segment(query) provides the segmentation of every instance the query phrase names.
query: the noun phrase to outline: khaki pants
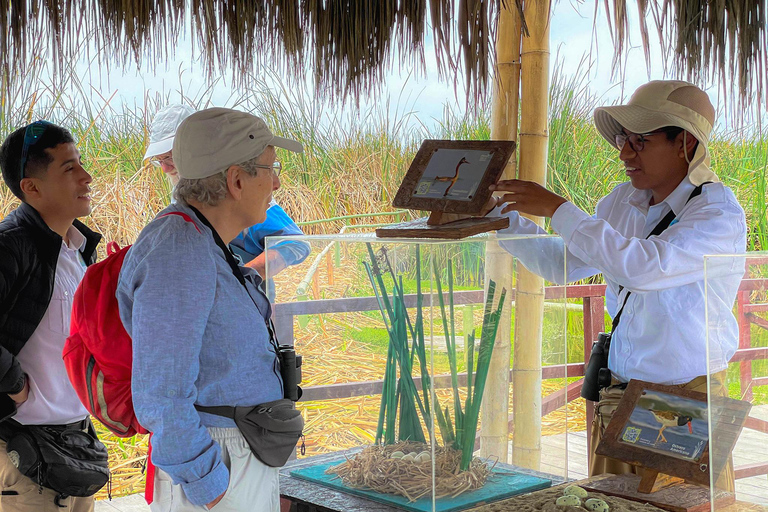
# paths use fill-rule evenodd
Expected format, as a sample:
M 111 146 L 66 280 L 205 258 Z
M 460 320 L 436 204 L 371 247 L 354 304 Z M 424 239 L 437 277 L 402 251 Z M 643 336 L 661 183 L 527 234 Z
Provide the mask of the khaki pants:
M 221 456 L 230 473 L 229 485 L 222 500 L 212 508 L 210 512 L 280 512 L 279 480 L 278 469 L 266 466 L 253 455 L 246 441 L 237 428 L 217 428 L 209 427 L 208 430 L 213 440 L 221 446 Z M 174 484 L 169 475 L 157 467 L 154 482 L 154 497 L 151 506 L 152 512 L 203 512 L 208 510 L 206 506 L 192 504 L 187 498 L 181 485 Z
M 40 487 L 29 478 L 21 474 L 12 463 L 7 454 L 5 441 L 0 440 L 0 511 L 5 512 L 92 512 L 94 508 L 94 497 L 69 497 L 59 501 L 60 507 L 54 502 L 57 493 L 50 489 Z
M 596 449 L 624 393 L 624 389 L 613 385 L 600 391 L 600 400 L 596 406 L 591 435 L 592 460 L 589 475 L 594 476 L 607 473 L 614 474 L 624 474 L 628 473 L 642 475 L 642 468 L 636 467 L 619 460 L 595 454 Z M 717 487 L 727 491 L 734 492 L 735 482 L 732 459 L 731 458 L 717 482 Z M 726 370 L 712 375 L 713 389 L 714 394 L 721 396 L 727 396 L 727 389 L 724 384 L 726 377 Z M 706 376 L 699 376 L 688 383 L 677 386 L 683 389 L 708 393 Z

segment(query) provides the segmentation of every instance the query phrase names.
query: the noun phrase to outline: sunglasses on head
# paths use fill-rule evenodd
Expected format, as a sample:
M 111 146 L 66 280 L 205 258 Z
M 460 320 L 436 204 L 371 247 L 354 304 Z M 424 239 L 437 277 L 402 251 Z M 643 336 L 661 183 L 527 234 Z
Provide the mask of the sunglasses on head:
M 25 130 L 20 163 L 20 179 L 25 178 L 25 169 L 28 157 L 29 149 L 37 143 L 45 132 L 48 127 L 53 124 L 43 120 L 40 120 L 28 125 Z

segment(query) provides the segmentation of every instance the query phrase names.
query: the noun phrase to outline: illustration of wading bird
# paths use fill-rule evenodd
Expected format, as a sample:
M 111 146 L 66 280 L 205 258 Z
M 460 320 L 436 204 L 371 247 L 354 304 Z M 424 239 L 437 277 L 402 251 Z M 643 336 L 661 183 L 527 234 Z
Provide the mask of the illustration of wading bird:
M 447 196 L 448 193 L 458 180 L 459 179 L 460 167 L 465 164 L 470 162 L 463 156 L 459 161 L 457 165 L 455 170 L 455 174 L 451 177 L 447 176 L 436 176 L 433 181 L 450 182 L 450 184 L 444 192 L 443 197 Z
M 687 424 L 690 435 L 693 433 L 692 426 L 692 417 L 683 415 L 677 412 L 671 411 L 659 411 L 651 409 L 650 410 L 657 422 L 661 424 L 658 435 L 654 443 L 654 445 L 658 444 L 660 440 L 664 443 L 668 442 L 662 432 L 668 427 L 675 427 L 682 426 Z

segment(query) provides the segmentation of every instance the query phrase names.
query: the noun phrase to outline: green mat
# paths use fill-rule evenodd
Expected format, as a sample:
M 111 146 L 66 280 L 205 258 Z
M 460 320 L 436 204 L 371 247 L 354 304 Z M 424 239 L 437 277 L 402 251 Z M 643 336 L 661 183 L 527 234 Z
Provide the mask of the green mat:
M 551 480 L 495 468 L 483 488 L 464 493 L 454 498 L 447 497 L 436 500 L 434 510 L 440 512 L 460 511 L 471 507 L 550 487 L 552 483 Z M 359 496 L 405 510 L 413 512 L 429 512 L 433 511 L 431 497 L 421 499 L 411 503 L 404 497 L 367 490 L 349 488 L 343 484 L 340 478 L 333 474 L 325 474 L 326 469 L 343 461 L 339 460 L 290 471 L 291 476 L 326 486 L 347 493 Z

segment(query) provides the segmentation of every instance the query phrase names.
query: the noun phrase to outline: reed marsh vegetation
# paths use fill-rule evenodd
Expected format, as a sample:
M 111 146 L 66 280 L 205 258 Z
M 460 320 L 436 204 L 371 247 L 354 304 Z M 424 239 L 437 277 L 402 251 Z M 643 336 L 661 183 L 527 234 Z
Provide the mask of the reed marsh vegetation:
M 386 102 L 363 112 L 336 113 L 333 106 L 318 103 L 311 92 L 270 85 L 254 77 L 250 91 L 231 98 L 227 105 L 261 114 L 276 133 L 299 140 L 306 146 L 304 155 L 283 154 L 282 187 L 275 198 L 298 221 L 308 222 L 354 214 L 375 214 L 392 210 L 391 201 L 421 141 L 426 138 L 489 139 L 490 105 L 482 105 L 472 117 L 463 113 L 462 108 L 446 106 L 442 118 L 433 123 L 420 119 L 414 111 L 417 102 L 392 109 Z M 4 136 L 17 127 L 43 117 L 71 128 L 93 180 L 93 213 L 84 221 L 121 245 L 133 242 L 145 224 L 170 201 L 170 186 L 156 169 L 142 165 L 142 159 L 152 115 L 165 103 L 183 101 L 201 109 L 211 105 L 210 90 L 190 95 L 146 96 L 141 104 L 114 106 L 114 95 L 103 96 L 81 83 L 73 73 L 65 82 L 43 84 L 40 78 L 46 74 L 45 64 L 40 63 L 27 75 L 4 81 L 0 94 L 0 131 Z M 626 179 L 616 151 L 600 138 L 591 123 L 591 112 L 600 100 L 590 93 L 583 77 L 555 76 L 552 83 L 548 186 L 587 211 L 593 211 L 597 200 Z M 386 334 L 369 329 L 370 315 L 351 314 L 354 318 L 338 320 L 317 317 L 296 330 L 297 341 L 306 347 L 305 355 L 317 352 L 315 371 L 307 373 L 310 384 L 363 380 L 369 377 L 347 371 L 352 359 L 357 369 L 368 364 L 372 380 L 380 378 L 385 359 L 380 341 Z M 750 250 L 768 250 L 767 188 L 768 138 L 760 134 L 719 133 L 712 144 L 713 167 L 723 181 L 733 189 L 747 214 Z M 377 416 L 378 398 L 364 397 L 305 404 L 308 428 L 329 425 L 336 429 L 306 440 L 309 450 L 321 453 L 324 444 L 364 439 L 376 430 L 359 418 Z M 114 475 L 113 493 L 118 496 L 143 489 L 143 467 L 147 447 L 145 438 L 119 439 L 100 431 L 110 450 Z M 579 314 L 569 311 L 568 361 L 583 360 Z M 457 272 L 467 272 L 468 284 L 483 272 L 474 254 L 458 254 Z M 307 233 L 337 233 L 346 222 L 339 220 L 306 225 Z M 0 219 L 18 204 L 5 186 L 0 184 Z M 583 407 L 577 401 L 569 406 L 568 417 L 583 420 Z M 393 215 L 349 221 L 353 223 L 392 222 Z M 545 428 L 557 429 L 561 419 L 551 415 L 543 421 Z M 755 332 L 756 344 L 768 344 L 768 336 Z M 439 358 L 439 364 L 447 368 L 447 358 Z

